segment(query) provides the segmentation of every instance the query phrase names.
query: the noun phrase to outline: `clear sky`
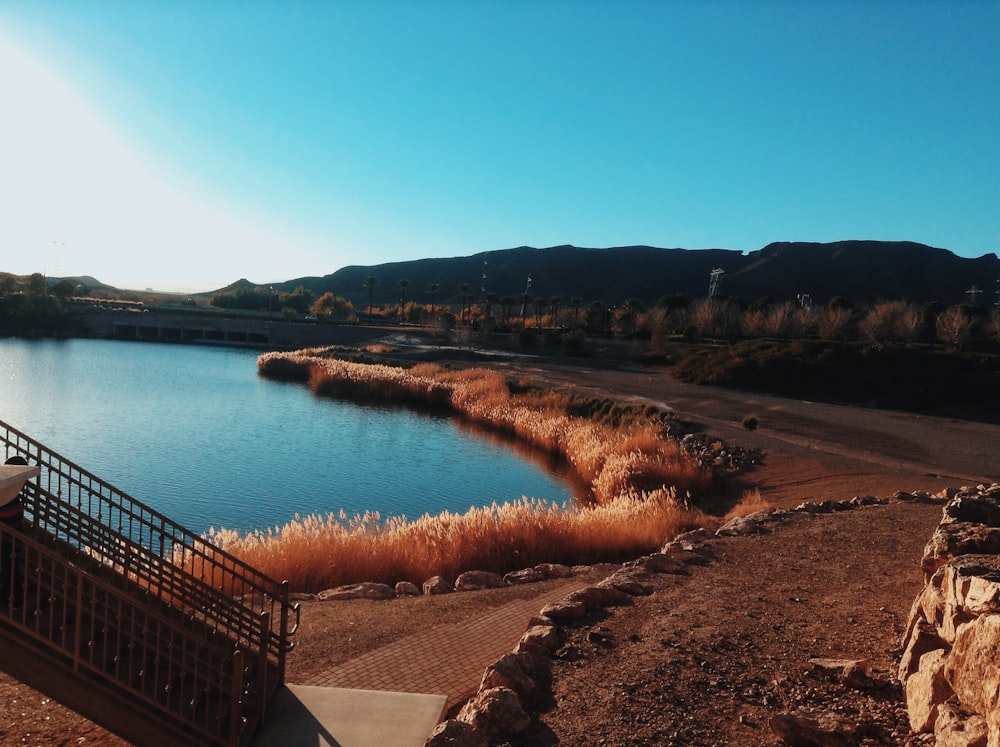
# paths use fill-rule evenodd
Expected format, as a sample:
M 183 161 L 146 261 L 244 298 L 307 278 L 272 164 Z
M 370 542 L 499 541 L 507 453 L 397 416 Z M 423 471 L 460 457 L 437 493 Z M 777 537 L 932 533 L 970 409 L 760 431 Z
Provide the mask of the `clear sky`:
M 241 277 L 264 283 L 332 272 L 345 265 L 464 255 L 523 245 L 714 247 L 752 251 L 776 240 L 890 239 L 920 241 L 970 257 L 1000 251 L 1000 1 L 728 1 L 466 0 L 225 1 L 221 0 L 0 0 L 0 270 L 56 276 L 87 274 L 122 288 L 212 290 Z

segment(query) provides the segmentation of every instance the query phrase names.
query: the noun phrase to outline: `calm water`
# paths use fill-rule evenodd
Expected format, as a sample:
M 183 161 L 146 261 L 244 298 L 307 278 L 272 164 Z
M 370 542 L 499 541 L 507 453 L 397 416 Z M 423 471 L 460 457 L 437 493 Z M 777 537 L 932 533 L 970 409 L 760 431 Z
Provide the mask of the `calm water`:
M 0 419 L 198 533 L 221 527 L 245 530 L 278 526 L 298 515 L 345 511 L 350 515 L 370 510 L 410 517 L 516 500 L 525 495 L 563 502 L 573 500 L 573 492 L 554 467 L 516 455 L 510 446 L 476 434 L 446 418 L 317 398 L 303 385 L 276 382 L 256 376 L 256 351 L 94 340 L 32 341 L 1 339 L 0 344 Z

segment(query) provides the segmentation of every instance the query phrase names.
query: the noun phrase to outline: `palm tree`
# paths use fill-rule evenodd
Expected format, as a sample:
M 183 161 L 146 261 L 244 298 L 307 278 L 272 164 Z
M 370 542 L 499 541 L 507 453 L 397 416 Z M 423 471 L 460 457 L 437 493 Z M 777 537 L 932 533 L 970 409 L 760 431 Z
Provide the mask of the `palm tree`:
M 465 313 L 469 295 L 471 292 L 471 285 L 466 282 L 459 285 L 459 290 L 461 294 L 462 301 L 461 320 L 465 322 Z
M 373 276 L 367 276 L 362 285 L 368 289 L 369 301 L 369 317 L 372 317 L 373 299 L 373 295 L 374 289 L 379 283 L 378 277 Z
M 591 302 L 588 312 L 588 323 L 593 332 L 603 332 L 607 331 L 607 310 L 601 301 L 597 300 Z
M 558 327 L 557 319 L 559 306 L 561 303 L 561 298 L 557 296 L 552 296 L 548 302 L 550 307 L 551 323 L 551 327 Z
M 431 311 L 433 313 L 435 309 L 436 294 L 439 289 L 439 284 L 435 282 L 432 282 L 427 285 L 427 291 L 430 297 L 430 301 Z
M 570 303 L 574 311 L 574 326 L 578 326 L 579 318 L 579 309 L 583 302 L 582 298 L 578 296 L 574 296 L 570 298 Z
M 486 317 L 488 318 L 492 316 L 492 305 L 497 302 L 499 298 L 497 294 L 491 292 L 487 292 L 484 297 L 486 304 Z
M 629 334 L 634 333 L 638 314 L 644 310 L 642 303 L 639 299 L 632 297 L 624 300 L 625 321 L 627 329 L 624 333 Z
M 403 318 L 404 314 L 405 296 L 410 281 L 407 279 L 400 279 L 397 283 L 400 293 L 400 318 Z
M 513 306 L 517 302 L 517 298 L 515 296 L 508 295 L 501 297 L 500 302 L 502 306 L 503 320 L 504 324 L 509 324 Z

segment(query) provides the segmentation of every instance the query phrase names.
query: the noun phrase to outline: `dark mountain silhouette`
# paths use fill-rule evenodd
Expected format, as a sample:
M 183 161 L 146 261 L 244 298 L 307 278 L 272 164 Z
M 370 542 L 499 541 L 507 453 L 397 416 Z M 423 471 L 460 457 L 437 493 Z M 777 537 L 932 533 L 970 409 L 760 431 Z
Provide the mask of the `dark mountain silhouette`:
M 73 286 L 76 291 L 90 292 L 98 290 L 107 290 L 111 291 L 116 290 L 113 286 L 108 285 L 91 276 L 70 276 L 58 278 L 46 278 L 49 285 L 54 285 L 64 280 L 69 281 Z
M 798 294 L 809 294 L 814 303 L 824 303 L 838 295 L 860 304 L 885 300 L 907 300 L 919 304 L 934 302 L 950 305 L 969 301 L 967 291 L 976 284 L 983 292 L 978 301 L 992 304 L 1000 275 L 1000 261 L 994 253 L 974 259 L 962 258 L 949 251 L 917 243 L 855 240 L 828 243 L 778 242 L 749 253 L 719 249 L 692 250 L 635 246 L 598 249 L 562 245 L 543 249 L 526 247 L 478 253 L 470 256 L 345 267 L 324 277 L 305 277 L 273 285 L 287 292 L 302 284 L 319 295 L 328 291 L 352 301 L 358 309 L 368 304 L 367 276 L 379 280 L 372 297 L 376 306 L 398 302 L 400 298 L 399 280 L 407 280 L 406 301 L 430 302 L 429 284 L 437 283 L 436 303 L 461 303 L 461 284 L 469 285 L 469 300 L 478 301 L 484 289 L 499 298 L 510 296 L 519 300 L 526 289 L 531 298 L 560 298 L 563 304 L 573 298 L 615 306 L 633 297 L 648 306 L 665 297 L 682 295 L 694 300 L 708 295 L 710 271 L 717 268 L 724 270 L 718 293 L 752 303 L 765 297 L 778 301 L 795 299 Z

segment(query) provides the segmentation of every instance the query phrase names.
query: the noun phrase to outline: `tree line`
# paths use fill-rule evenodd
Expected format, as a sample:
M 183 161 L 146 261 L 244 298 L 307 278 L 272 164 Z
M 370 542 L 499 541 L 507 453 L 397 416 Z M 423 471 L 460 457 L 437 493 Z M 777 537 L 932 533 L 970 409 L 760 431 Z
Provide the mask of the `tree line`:
M 505 295 L 475 291 L 470 283 L 459 284 L 460 305 L 438 305 L 439 283 L 429 283 L 423 290 L 423 301 L 414 300 L 409 280 L 396 281 L 397 301 L 375 305 L 375 291 L 381 284 L 377 276 L 367 276 L 362 284 L 368 293 L 367 317 L 418 324 L 440 324 L 443 318 L 454 325 L 475 327 L 483 332 L 499 331 L 516 332 L 528 329 L 573 331 L 652 340 L 655 349 L 671 339 L 729 341 L 767 337 L 779 339 L 810 337 L 832 341 L 865 341 L 877 345 L 939 341 L 958 350 L 976 342 L 1000 342 L 1000 306 L 925 304 L 921 306 L 899 300 L 860 305 L 841 295 L 822 305 L 813 305 L 806 295 L 789 302 L 765 298 L 752 303 L 720 296 L 692 300 L 684 296 L 665 296 L 648 309 L 638 298 L 627 298 L 617 304 L 528 293 Z M 351 302 L 327 292 L 313 308 L 313 313 L 354 319 L 358 315 Z
M 456 289 L 461 303 L 438 303 L 444 293 L 439 283 L 431 282 L 420 290 L 412 288 L 409 279 L 399 279 L 392 285 L 394 301 L 376 305 L 375 291 L 383 287 L 378 276 L 368 275 L 361 284 L 367 295 L 367 308 L 360 313 L 352 302 L 329 291 L 319 295 L 301 285 L 291 291 L 275 290 L 269 286 L 247 286 L 215 293 L 209 302 L 215 308 L 266 311 L 297 320 L 306 315 L 342 323 L 357 323 L 366 312 L 368 320 L 422 325 L 447 330 L 458 326 L 486 335 L 494 331 L 521 333 L 530 345 L 540 333 L 564 339 L 569 333 L 648 339 L 655 353 L 671 341 L 730 341 L 759 338 L 789 339 L 809 337 L 833 341 L 866 341 L 875 345 L 939 342 L 956 349 L 984 343 L 1000 343 L 1000 307 L 969 304 L 950 306 L 934 303 L 919 306 L 900 300 L 860 305 L 841 295 L 822 305 L 813 305 L 806 296 L 793 301 L 762 299 L 753 303 L 719 296 L 692 300 L 684 296 L 665 296 L 647 309 L 638 298 L 627 298 L 616 304 L 574 296 L 565 298 L 528 292 L 504 295 L 477 290 L 469 283 L 461 283 Z M 0 271 L 0 330 L 26 332 L 65 331 L 73 325 L 65 303 L 87 291 L 66 278 L 52 283 L 40 273 L 22 277 Z

